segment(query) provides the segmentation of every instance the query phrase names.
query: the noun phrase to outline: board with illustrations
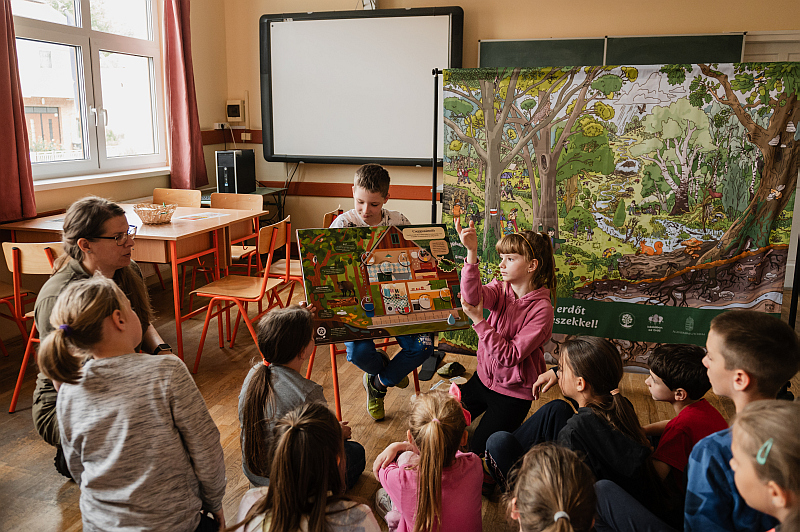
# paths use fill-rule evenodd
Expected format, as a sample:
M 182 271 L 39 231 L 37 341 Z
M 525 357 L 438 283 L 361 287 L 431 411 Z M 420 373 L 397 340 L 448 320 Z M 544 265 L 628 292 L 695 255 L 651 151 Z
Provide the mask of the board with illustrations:
M 458 303 L 459 279 L 444 225 L 410 225 L 387 227 L 361 227 L 334 229 L 306 229 L 297 231 L 307 302 L 317 308 L 315 320 L 315 343 L 319 345 L 347 341 L 466 328 L 470 324 Z

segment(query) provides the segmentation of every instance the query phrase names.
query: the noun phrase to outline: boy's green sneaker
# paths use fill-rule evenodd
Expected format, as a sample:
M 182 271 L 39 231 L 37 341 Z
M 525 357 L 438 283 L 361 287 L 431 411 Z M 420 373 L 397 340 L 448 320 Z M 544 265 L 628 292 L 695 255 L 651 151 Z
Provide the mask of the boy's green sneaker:
M 367 392 L 367 410 L 369 414 L 374 420 L 379 421 L 385 418 L 384 399 L 386 392 L 381 392 L 374 388 L 371 382 L 371 376 L 365 372 L 362 379 L 364 387 Z

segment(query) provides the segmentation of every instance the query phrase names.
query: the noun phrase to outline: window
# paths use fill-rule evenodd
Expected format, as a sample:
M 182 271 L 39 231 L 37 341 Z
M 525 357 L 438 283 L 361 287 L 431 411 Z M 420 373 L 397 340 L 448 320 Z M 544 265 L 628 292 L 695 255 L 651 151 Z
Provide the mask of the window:
M 151 0 L 11 0 L 17 40 L 18 61 L 34 179 L 77 176 L 167 166 L 165 135 L 158 2 Z

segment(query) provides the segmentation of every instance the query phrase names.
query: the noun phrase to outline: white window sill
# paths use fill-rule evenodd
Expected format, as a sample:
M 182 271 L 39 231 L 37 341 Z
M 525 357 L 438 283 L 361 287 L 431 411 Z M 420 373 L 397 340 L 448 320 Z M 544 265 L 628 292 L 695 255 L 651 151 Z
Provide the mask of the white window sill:
M 170 167 L 158 167 L 154 168 L 97 174 L 47 179 L 34 180 L 33 184 L 35 192 L 50 190 L 59 189 L 130 180 L 159 176 L 170 175 Z

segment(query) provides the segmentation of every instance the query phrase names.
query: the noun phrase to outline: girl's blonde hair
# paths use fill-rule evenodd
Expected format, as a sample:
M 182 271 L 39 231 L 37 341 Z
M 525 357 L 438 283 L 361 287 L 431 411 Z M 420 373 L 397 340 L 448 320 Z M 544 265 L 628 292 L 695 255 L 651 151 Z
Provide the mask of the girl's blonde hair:
M 797 433 L 797 428 L 800 424 L 800 403 L 783 400 L 761 400 L 749 404 L 741 413 L 737 414 L 733 424 L 733 438 L 739 448 L 753 464 L 756 474 L 764 483 L 772 481 L 785 490 L 792 493 L 795 498 L 800 494 L 800 440 Z M 783 530 L 800 530 L 800 506 L 795 506 L 781 525 Z
M 527 261 L 538 260 L 538 265 L 531 280 L 531 286 L 533 290 L 546 287 L 550 290 L 553 304 L 556 300 L 556 294 L 557 282 L 556 278 L 554 254 L 551 239 L 546 233 L 539 233 L 531 231 L 522 231 L 505 235 L 495 246 L 497 252 L 501 254 L 519 254 Z
M 461 404 L 456 398 L 444 392 L 433 391 L 418 396 L 413 406 L 410 418 L 410 429 L 412 437 L 420 452 L 418 469 L 417 506 L 413 531 L 433 530 L 436 522 L 441 526 L 442 504 L 441 482 L 443 469 L 453 464 L 463 434 L 466 428 L 466 423 Z
M 516 510 L 519 514 L 520 529 L 525 532 L 539 532 L 550 531 L 554 532 L 589 531 L 592 527 L 596 508 L 595 479 L 590 469 L 572 450 L 550 443 L 544 443 L 534 447 L 526 453 L 519 469 L 512 473 L 511 489 L 507 497 L 510 511 L 512 507 L 512 501 L 516 498 Z
M 98 273 L 90 278 L 70 283 L 59 295 L 50 316 L 50 322 L 54 330 L 41 342 L 37 357 L 39 367 L 43 374 L 50 379 L 72 384 L 76 384 L 80 378 L 82 365 L 90 355 L 91 348 L 103 340 L 103 321 L 116 310 L 122 310 L 127 300 L 125 295 L 113 280 L 107 278 Z

